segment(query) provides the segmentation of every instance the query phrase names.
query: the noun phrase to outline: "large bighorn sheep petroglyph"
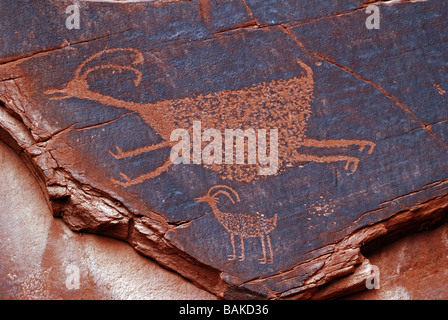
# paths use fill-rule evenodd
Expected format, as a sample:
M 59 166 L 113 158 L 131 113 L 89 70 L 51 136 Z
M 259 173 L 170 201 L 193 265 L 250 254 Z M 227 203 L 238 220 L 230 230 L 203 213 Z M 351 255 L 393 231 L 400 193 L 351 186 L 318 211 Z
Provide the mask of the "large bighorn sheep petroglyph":
M 101 51 L 91 56 L 81 63 L 74 73 L 74 78 L 62 89 L 51 89 L 44 92 L 55 95 L 49 99 L 66 99 L 74 97 L 96 101 L 102 104 L 124 108 L 137 112 L 147 124 L 151 126 L 160 136 L 161 142 L 134 150 L 124 151 L 117 146 L 116 152 L 108 151 L 117 160 L 173 146 L 174 142 L 169 140 L 173 130 L 180 128 L 191 130 L 193 121 L 200 121 L 208 128 L 213 128 L 222 132 L 226 129 L 237 129 L 244 130 L 252 128 L 269 130 L 273 128 L 278 129 L 278 173 L 301 162 L 318 162 L 322 163 L 345 162 L 345 170 L 357 171 L 359 157 L 340 155 L 319 156 L 300 152 L 300 147 L 335 148 L 356 145 L 361 153 L 367 145 L 371 154 L 376 144 L 366 140 L 335 139 L 331 140 L 315 140 L 306 137 L 307 124 L 311 111 L 311 102 L 314 88 L 313 71 L 309 66 L 301 61 L 297 61 L 298 72 L 301 76 L 256 84 L 237 90 L 225 90 L 170 100 L 163 100 L 152 103 L 141 103 L 120 99 L 92 90 L 87 79 L 93 79 L 99 75 L 99 70 L 104 77 L 104 72 L 109 71 L 111 77 L 117 73 L 130 72 L 135 76 L 134 85 L 139 86 L 142 80 L 142 73 L 138 68 L 144 61 L 144 55 L 138 50 L 131 48 L 116 48 Z M 249 181 L 260 178 L 259 174 L 260 164 L 201 164 L 219 173 L 222 178 Z M 167 171 L 172 164 L 169 157 L 164 163 L 155 169 L 132 179 L 123 172 L 119 172 L 125 181 L 113 180 L 119 185 L 128 187 L 156 177 Z M 117 62 L 113 59 L 105 62 L 105 57 L 111 54 L 126 55 L 126 58 L 132 57 L 132 61 L 126 65 Z

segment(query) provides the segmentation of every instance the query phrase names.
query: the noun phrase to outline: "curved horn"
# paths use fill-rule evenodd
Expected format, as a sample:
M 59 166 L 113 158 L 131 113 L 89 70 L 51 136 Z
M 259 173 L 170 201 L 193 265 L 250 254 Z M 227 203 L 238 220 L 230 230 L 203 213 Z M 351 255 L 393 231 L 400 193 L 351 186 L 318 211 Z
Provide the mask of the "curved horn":
M 235 203 L 235 202 L 232 197 L 229 193 L 229 192 L 223 190 L 219 190 L 215 193 L 214 193 L 212 197 L 214 197 L 218 195 L 219 194 L 223 194 L 227 196 L 234 205 Z
M 212 187 L 211 187 L 208 192 L 209 197 L 212 191 L 213 190 L 217 188 L 221 188 L 226 189 L 231 191 L 239 203 L 240 201 L 240 199 L 238 193 L 232 188 L 228 186 L 224 185 L 216 185 Z M 223 190 L 219 190 L 213 195 L 216 195 L 220 193 L 226 194 L 229 198 L 231 198 L 230 194 L 227 192 Z M 232 202 L 234 203 L 233 199 Z
M 75 72 L 75 78 L 79 78 L 81 71 L 86 64 L 95 59 L 105 54 L 110 53 L 121 51 L 130 51 L 136 54 L 136 58 L 134 59 L 130 65 L 133 66 L 137 65 L 144 61 L 144 59 L 143 55 L 139 50 L 132 48 L 115 48 L 111 49 L 106 49 L 94 54 L 82 62 L 78 67 Z
M 97 70 L 104 69 L 115 69 L 121 72 L 124 70 L 128 70 L 134 72 L 135 76 L 136 74 L 136 78 L 134 81 L 135 86 L 139 85 L 142 78 L 142 72 L 134 67 L 117 65 L 115 64 L 110 64 L 108 65 L 101 65 L 90 68 L 85 71 L 79 79 L 85 80 L 90 73 Z

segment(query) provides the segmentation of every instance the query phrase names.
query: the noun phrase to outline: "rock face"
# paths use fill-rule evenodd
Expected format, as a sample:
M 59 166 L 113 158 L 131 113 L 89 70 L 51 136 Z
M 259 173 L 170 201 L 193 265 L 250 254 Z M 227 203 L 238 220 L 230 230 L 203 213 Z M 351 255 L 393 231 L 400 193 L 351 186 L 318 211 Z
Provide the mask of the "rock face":
M 404 300 L 408 299 L 421 300 L 435 299 L 446 300 L 448 297 L 446 290 L 447 271 L 445 267 L 447 258 L 447 247 L 448 225 L 445 224 L 434 230 L 426 230 L 420 233 L 407 236 L 383 247 L 375 252 L 366 253 L 366 256 L 369 260 L 371 264 L 377 266 L 378 285 L 377 290 L 368 290 L 345 298 L 349 299 L 385 299 Z
M 0 266 L 0 299 L 176 299 L 214 299 L 213 295 L 199 289 L 178 275 L 163 269 L 154 262 L 141 256 L 126 243 L 109 238 L 96 236 L 85 233 L 75 233 L 60 219 L 53 218 L 40 187 L 24 163 L 9 147 L 0 141 L 0 200 L 0 236 L 2 240 L 0 247 L 2 262 Z
M 80 29 L 65 27 L 67 2 L 61 0 L 23 6 L 15 1 L 2 1 L 5 50 L 0 51 L 0 131 L 2 139 L 22 155 L 41 183 L 54 216 L 59 217 L 74 231 L 85 231 L 124 240 L 142 254 L 189 279 L 198 286 L 222 298 L 330 298 L 360 290 L 373 267 L 360 251 L 375 248 L 407 232 L 420 230 L 443 222 L 447 211 L 448 187 L 448 110 L 445 103 L 447 86 L 447 8 L 446 1 L 376 4 L 381 13 L 379 30 L 366 28 L 366 6 L 356 1 L 306 2 L 286 1 L 198 1 L 118 3 L 86 1 L 79 6 Z M 31 20 L 28 30 L 20 21 Z

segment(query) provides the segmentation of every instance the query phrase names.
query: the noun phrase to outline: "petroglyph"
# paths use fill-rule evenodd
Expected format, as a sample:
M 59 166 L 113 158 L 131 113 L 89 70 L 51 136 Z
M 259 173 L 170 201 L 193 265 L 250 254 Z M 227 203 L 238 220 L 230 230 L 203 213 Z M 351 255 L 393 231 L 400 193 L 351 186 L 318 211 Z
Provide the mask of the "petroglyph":
M 314 215 L 323 216 L 328 216 L 334 213 L 335 209 L 335 206 L 333 202 L 333 199 L 327 199 L 327 197 L 321 196 L 320 196 L 318 200 L 313 203 L 309 205 L 305 204 L 308 208 L 308 212 Z
M 110 71 L 111 77 L 115 73 L 130 72 L 135 76 L 134 85 L 139 86 L 142 79 L 142 73 L 138 68 L 144 61 L 144 55 L 138 50 L 131 48 L 116 48 L 101 51 L 89 57 L 76 69 L 74 78 L 62 89 L 53 89 L 45 91 L 46 94 L 55 94 L 49 99 L 61 99 L 76 98 L 92 100 L 104 104 L 128 109 L 137 112 L 147 124 L 151 126 L 160 136 L 163 142 L 127 151 L 122 150 L 117 146 L 115 151 L 109 153 L 117 160 L 173 146 L 176 142 L 170 141 L 170 134 L 177 129 L 186 129 L 192 137 L 193 121 L 201 121 L 204 128 L 211 128 L 222 132 L 227 129 L 235 129 L 245 130 L 253 128 L 267 130 L 278 129 L 278 174 L 289 167 L 295 167 L 301 162 L 317 162 L 322 163 L 345 162 L 345 169 L 353 173 L 358 169 L 359 157 L 340 155 L 319 156 L 300 152 L 300 147 L 333 148 L 357 146 L 361 152 L 367 147 L 370 155 L 376 144 L 366 140 L 335 139 L 331 140 L 315 140 L 306 137 L 307 124 L 311 113 L 311 102 L 314 88 L 313 71 L 308 65 L 301 61 L 297 61 L 298 76 L 292 78 L 263 82 L 237 90 L 225 90 L 172 100 L 163 100 L 152 103 L 139 103 L 120 99 L 91 90 L 88 81 L 87 76 L 101 70 Z M 250 182 L 264 177 L 259 174 L 260 164 L 209 164 L 201 163 L 203 167 L 216 171 L 224 179 Z M 119 172 L 125 181 L 113 179 L 115 183 L 124 187 L 128 187 L 156 177 L 167 171 L 173 163 L 169 157 L 165 162 L 154 170 L 134 178 L 130 178 L 125 173 Z M 102 57 L 107 54 L 123 54 L 129 61 L 129 55 L 133 58 L 129 64 L 115 63 L 107 63 Z
M 234 260 L 237 258 L 234 237 L 240 237 L 240 254 L 238 257 L 239 261 L 245 261 L 245 251 L 244 238 L 260 237 L 263 257 L 259 259 L 259 264 L 273 264 L 274 260 L 271 240 L 269 235 L 275 228 L 277 224 L 277 213 L 271 218 L 266 217 L 263 213 L 257 212 L 252 214 L 224 212 L 219 209 L 217 205 L 219 202 L 218 194 L 222 194 L 228 197 L 233 204 L 240 201 L 238 193 L 233 189 L 224 185 L 217 185 L 210 188 L 205 196 L 194 199 L 198 202 L 205 202 L 209 204 L 216 218 L 219 222 L 226 230 L 230 234 L 230 238 L 232 247 L 232 254 L 228 256 L 228 260 Z M 267 258 L 266 242 L 269 255 Z

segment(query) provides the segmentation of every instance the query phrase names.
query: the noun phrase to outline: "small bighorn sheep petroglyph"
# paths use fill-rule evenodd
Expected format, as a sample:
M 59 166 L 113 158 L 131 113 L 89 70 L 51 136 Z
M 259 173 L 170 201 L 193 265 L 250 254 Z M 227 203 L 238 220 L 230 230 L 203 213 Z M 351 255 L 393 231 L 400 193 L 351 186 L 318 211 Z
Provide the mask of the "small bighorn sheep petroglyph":
M 277 213 L 271 219 L 260 213 L 250 214 L 223 212 L 217 207 L 219 201 L 218 196 L 220 194 L 227 196 L 233 204 L 240 201 L 238 193 L 230 187 L 223 185 L 217 185 L 210 188 L 205 196 L 195 198 L 196 202 L 207 202 L 210 206 L 216 218 L 219 222 L 226 230 L 230 234 L 230 238 L 232 247 L 232 254 L 228 256 L 229 260 L 236 260 L 235 240 L 235 236 L 240 237 L 240 252 L 239 261 L 245 261 L 245 253 L 244 238 L 260 237 L 263 257 L 259 259 L 260 264 L 274 263 L 273 251 L 269 234 L 275 229 L 277 222 Z M 267 259 L 266 245 L 266 241 L 269 253 L 269 259 Z M 211 192 L 217 190 L 213 193 Z

